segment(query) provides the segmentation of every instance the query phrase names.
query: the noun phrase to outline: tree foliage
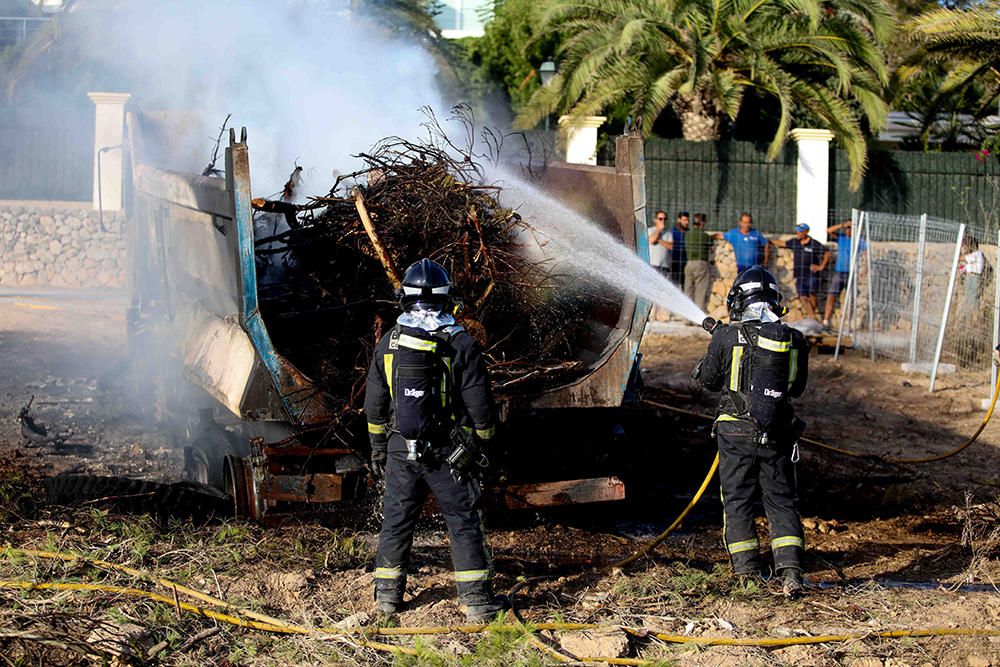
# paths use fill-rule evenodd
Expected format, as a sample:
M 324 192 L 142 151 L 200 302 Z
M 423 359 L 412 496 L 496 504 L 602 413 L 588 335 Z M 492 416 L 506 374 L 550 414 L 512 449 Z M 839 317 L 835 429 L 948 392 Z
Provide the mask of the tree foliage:
M 481 80 L 491 81 L 499 84 L 509 100 L 512 109 L 516 111 L 523 107 L 541 84 L 537 69 L 541 63 L 554 58 L 558 38 L 554 34 L 543 35 L 538 31 L 541 14 L 541 7 L 537 0 L 496 0 L 491 20 L 485 25 L 484 36 L 467 40 L 467 54 Z
M 903 78 L 920 76 L 930 67 L 945 72 L 936 95 L 930 102 L 929 116 L 933 119 L 937 111 L 958 99 L 978 98 L 979 104 L 975 112 L 981 115 L 990 110 L 1000 96 L 1000 0 L 986 0 L 962 9 L 937 8 L 924 13 L 910 20 L 906 27 L 918 50 L 915 58 L 901 70 Z
M 546 0 L 538 31 L 543 35 L 558 31 L 564 38 L 559 51 L 559 72 L 550 86 L 537 90 L 519 116 L 520 126 L 531 127 L 551 112 L 592 115 L 625 99 L 647 133 L 665 109 L 672 108 L 680 117 L 685 138 L 693 140 L 718 140 L 723 119 L 735 119 L 748 90 L 777 100 L 781 114 L 768 153 L 776 157 L 798 118 L 814 119 L 828 126 L 847 152 L 852 169 L 852 186 L 858 186 L 866 159 L 865 124 L 876 129 L 883 125 L 887 111 L 883 95 L 887 77 L 884 46 L 892 33 L 892 12 L 879 0 Z

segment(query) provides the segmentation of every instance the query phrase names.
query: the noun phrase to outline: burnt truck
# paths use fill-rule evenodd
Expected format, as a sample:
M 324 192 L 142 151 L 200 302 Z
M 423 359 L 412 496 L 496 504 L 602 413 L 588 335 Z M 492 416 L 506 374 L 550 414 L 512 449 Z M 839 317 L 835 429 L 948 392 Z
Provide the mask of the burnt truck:
M 366 466 L 368 447 L 363 415 L 338 423 L 337 433 L 329 433 L 333 416 L 315 383 L 288 360 L 287 350 L 277 349 L 259 305 L 251 182 L 251 162 L 246 131 L 229 133 L 223 178 L 166 169 L 165 145 L 171 131 L 160 116 L 135 112 L 126 117 L 124 186 L 128 266 L 128 342 L 136 378 L 153 392 L 155 417 L 183 442 L 186 476 L 222 489 L 231 497 L 236 515 L 259 520 L 303 509 L 336 507 L 367 495 L 372 484 Z M 574 347 L 581 372 L 566 382 L 500 401 L 501 433 L 499 451 L 491 452 L 491 505 L 515 509 L 622 500 L 627 488 L 618 470 L 641 379 L 639 347 L 651 305 L 629 293 L 586 314 Z M 541 186 L 647 259 L 643 142 L 639 135 L 617 137 L 615 167 L 549 162 L 541 178 Z

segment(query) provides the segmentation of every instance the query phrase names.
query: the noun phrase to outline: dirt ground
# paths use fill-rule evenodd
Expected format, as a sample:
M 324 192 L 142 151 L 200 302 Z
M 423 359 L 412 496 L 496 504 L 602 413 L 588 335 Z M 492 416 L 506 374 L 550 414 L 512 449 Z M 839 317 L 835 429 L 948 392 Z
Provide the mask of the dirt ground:
M 608 572 L 603 566 L 630 553 L 673 519 L 699 484 L 712 454 L 707 420 L 662 410 L 662 430 L 647 436 L 664 444 L 650 467 L 683 468 L 689 482 L 633 520 L 624 507 L 490 518 L 499 592 L 516 590 L 515 607 L 528 623 L 559 621 L 610 626 L 602 630 L 530 633 L 525 626 L 497 624 L 485 634 L 374 638 L 414 650 L 415 656 L 380 652 L 353 638 L 294 636 L 237 628 L 182 612 L 172 605 L 108 591 L 0 590 L 0 663 L 37 665 L 111 663 L 194 665 L 376 664 L 555 664 L 558 658 L 537 646 L 541 643 L 577 657 L 598 655 L 682 665 L 959 665 L 1000 667 L 1000 638 L 977 636 L 879 639 L 875 634 L 886 630 L 1000 628 L 1000 426 L 991 423 L 974 446 L 933 465 L 896 465 L 804 447 L 797 474 L 807 539 L 808 594 L 786 601 L 770 582 L 739 582 L 730 576 L 720 538 L 720 506 L 715 485 L 682 528 L 648 557 L 625 572 Z M 133 567 L 220 597 L 235 605 L 308 627 L 384 624 L 373 612 L 371 563 L 377 537 L 371 529 L 337 527 L 336 516 L 266 528 L 237 521 L 214 521 L 204 525 L 141 515 L 117 515 L 94 503 L 66 509 L 43 504 L 37 476 L 74 472 L 174 481 L 182 468 L 179 449 L 120 382 L 126 367 L 124 298 L 118 293 L 0 292 L 0 537 L 9 547 L 75 553 Z M 934 394 L 926 392 L 927 377 L 902 375 L 897 364 L 869 361 L 852 351 L 837 361 L 819 351 L 810 358 L 810 389 L 797 408 L 810 425 L 805 436 L 857 452 L 894 457 L 942 453 L 959 445 L 980 423 L 988 387 L 980 376 L 944 376 Z M 694 385 L 687 375 L 707 345 L 707 335 L 691 327 L 667 327 L 668 333 L 649 333 L 643 345 L 647 399 L 695 412 L 712 413 L 716 399 Z M 392 626 L 458 625 L 465 619 L 453 598 L 447 537 L 439 521 L 429 520 L 418 535 L 406 609 Z M 0 559 L 0 581 L 97 583 L 165 592 L 147 580 L 83 564 L 4 554 Z M 857 635 L 852 641 L 770 648 L 673 644 L 653 637 L 654 632 L 691 637 L 796 638 L 830 634 Z M 51 429 L 68 432 L 63 446 L 26 446 L 15 417 L 33 394 L 33 413 Z M 704 456 L 683 460 L 672 445 L 680 435 L 704 441 Z

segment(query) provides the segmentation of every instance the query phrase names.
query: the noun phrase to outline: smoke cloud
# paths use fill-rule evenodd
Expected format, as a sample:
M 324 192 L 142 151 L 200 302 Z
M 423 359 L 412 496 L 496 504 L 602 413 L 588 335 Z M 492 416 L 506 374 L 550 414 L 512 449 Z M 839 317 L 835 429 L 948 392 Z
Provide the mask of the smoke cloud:
M 189 172 L 204 168 L 214 134 L 228 112 L 233 114 L 231 126 L 247 126 L 255 193 L 264 196 L 280 190 L 294 164 L 304 167 L 304 192 L 324 192 L 332 182 L 333 170 L 350 171 L 354 165 L 350 155 L 362 152 L 387 135 L 413 136 L 420 131 L 421 107 L 447 108 L 435 82 L 437 63 L 428 50 L 349 10 L 350 2 L 331 0 L 242 0 L 238 3 L 219 0 L 83 0 L 75 5 L 67 22 L 80 27 L 73 39 L 82 39 L 85 56 L 101 72 L 100 79 L 128 86 L 136 105 L 143 110 L 176 110 L 193 112 L 189 163 L 170 166 Z

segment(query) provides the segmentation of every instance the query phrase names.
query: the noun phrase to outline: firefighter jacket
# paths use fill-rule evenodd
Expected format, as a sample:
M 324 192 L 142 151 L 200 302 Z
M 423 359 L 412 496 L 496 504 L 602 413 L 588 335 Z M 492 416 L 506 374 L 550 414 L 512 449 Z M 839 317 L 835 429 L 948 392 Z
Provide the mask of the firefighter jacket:
M 432 332 L 398 324 L 379 341 L 372 358 L 367 381 L 364 408 L 368 423 L 369 435 L 373 445 L 384 445 L 387 438 L 389 451 L 406 451 L 405 438 L 400 432 L 406 433 L 416 404 L 422 411 L 437 413 L 426 417 L 437 421 L 436 426 L 424 437 L 438 447 L 448 444 L 448 435 L 456 425 L 474 431 L 479 440 L 488 441 L 494 436 L 496 412 L 488 374 L 480 347 L 462 326 L 448 326 Z M 423 374 L 421 390 L 406 386 L 417 374 Z M 424 390 L 436 397 L 432 403 L 425 400 Z M 398 419 L 406 412 L 406 425 Z M 417 393 L 424 402 L 414 403 Z
M 715 328 L 707 353 L 692 375 L 709 391 L 723 391 L 717 413 L 717 420 L 738 419 L 750 419 L 752 363 L 755 358 L 760 358 L 756 351 L 763 350 L 768 356 L 778 358 L 783 364 L 782 381 L 773 385 L 772 393 L 783 392 L 785 396 L 778 406 L 778 413 L 773 420 L 775 424 L 787 425 L 794 415 L 790 398 L 801 396 L 806 387 L 808 375 L 808 347 L 802 333 L 782 323 L 764 323 L 755 320 L 740 323 L 720 324 Z

